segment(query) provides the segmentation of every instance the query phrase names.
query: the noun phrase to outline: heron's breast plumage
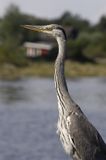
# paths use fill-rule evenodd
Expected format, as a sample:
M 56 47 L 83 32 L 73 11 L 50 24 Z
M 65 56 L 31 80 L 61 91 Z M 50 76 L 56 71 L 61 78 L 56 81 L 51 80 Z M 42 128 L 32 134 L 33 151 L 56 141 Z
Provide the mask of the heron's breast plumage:
M 71 137 L 69 133 L 69 126 L 71 123 L 69 119 L 69 118 L 64 115 L 63 116 L 63 112 L 61 112 L 60 107 L 61 109 L 60 103 L 58 103 L 59 113 L 59 117 L 57 125 L 57 133 L 58 133 L 63 146 L 67 154 L 72 154 L 73 150 L 73 145 L 74 145 L 72 141 Z

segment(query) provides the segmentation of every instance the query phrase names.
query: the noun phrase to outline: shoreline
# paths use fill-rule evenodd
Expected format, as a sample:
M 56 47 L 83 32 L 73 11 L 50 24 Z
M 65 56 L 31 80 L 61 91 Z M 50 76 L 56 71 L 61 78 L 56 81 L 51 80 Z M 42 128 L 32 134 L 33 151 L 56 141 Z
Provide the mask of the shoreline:
M 38 77 L 53 77 L 54 73 L 54 62 L 47 62 L 41 61 L 43 62 L 36 62 L 25 67 L 16 67 L 12 65 L 4 65 L 0 66 L 0 79 L 8 79 L 6 80 L 18 79 L 24 77 L 31 77 L 29 76 Z M 94 76 L 101 77 L 105 77 L 106 75 L 106 64 L 98 63 L 100 64 L 83 63 L 85 64 L 71 61 L 66 61 L 65 66 L 65 73 L 66 77 L 70 78 L 85 77 L 96 77 Z

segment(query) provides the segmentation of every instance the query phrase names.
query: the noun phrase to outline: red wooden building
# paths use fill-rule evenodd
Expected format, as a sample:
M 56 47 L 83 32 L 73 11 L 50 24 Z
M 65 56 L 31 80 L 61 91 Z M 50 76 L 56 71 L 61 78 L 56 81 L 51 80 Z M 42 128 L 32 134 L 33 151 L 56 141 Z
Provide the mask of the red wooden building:
M 47 55 L 50 50 L 52 49 L 53 45 L 53 44 L 46 43 L 40 42 L 33 43 L 31 42 L 26 42 L 25 41 L 24 46 L 26 49 L 26 56 L 28 57 L 35 58 L 36 57 L 43 56 Z

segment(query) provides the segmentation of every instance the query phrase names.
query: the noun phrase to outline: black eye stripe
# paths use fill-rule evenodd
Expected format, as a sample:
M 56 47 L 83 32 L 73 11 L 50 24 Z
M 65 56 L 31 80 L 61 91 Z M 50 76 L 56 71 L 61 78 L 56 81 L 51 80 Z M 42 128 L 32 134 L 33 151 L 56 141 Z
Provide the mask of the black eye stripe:
M 63 28 L 59 27 L 56 28 L 60 30 L 63 32 L 65 39 L 66 41 L 67 37 L 66 34 Z

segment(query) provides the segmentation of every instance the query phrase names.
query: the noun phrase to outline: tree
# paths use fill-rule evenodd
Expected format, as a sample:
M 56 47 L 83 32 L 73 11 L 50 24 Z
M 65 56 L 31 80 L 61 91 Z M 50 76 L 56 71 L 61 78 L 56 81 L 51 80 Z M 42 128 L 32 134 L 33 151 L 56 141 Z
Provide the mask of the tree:
M 102 16 L 98 25 L 97 25 L 99 30 L 103 32 L 106 32 L 106 16 Z
M 10 5 L 6 12 L 6 13 L 3 18 L 0 24 L 0 42 L 1 40 L 0 47 L 0 63 L 11 63 L 17 65 L 27 64 L 26 63 L 24 60 L 25 60 L 24 52 L 20 49 L 20 45 L 22 38 L 23 35 L 21 30 L 22 30 L 20 26 L 25 21 L 23 16 L 20 12 L 20 11 L 17 6 L 11 5 Z M 23 63 L 24 61 L 25 63 Z M 22 58 L 19 58 L 20 57 Z
M 86 20 L 82 19 L 79 15 L 74 15 L 71 13 L 67 11 L 64 13 L 63 13 L 61 17 L 54 21 L 57 22 L 55 23 L 61 24 L 65 26 L 71 26 L 79 30 L 89 30 L 91 26 L 90 27 L 90 23 Z

